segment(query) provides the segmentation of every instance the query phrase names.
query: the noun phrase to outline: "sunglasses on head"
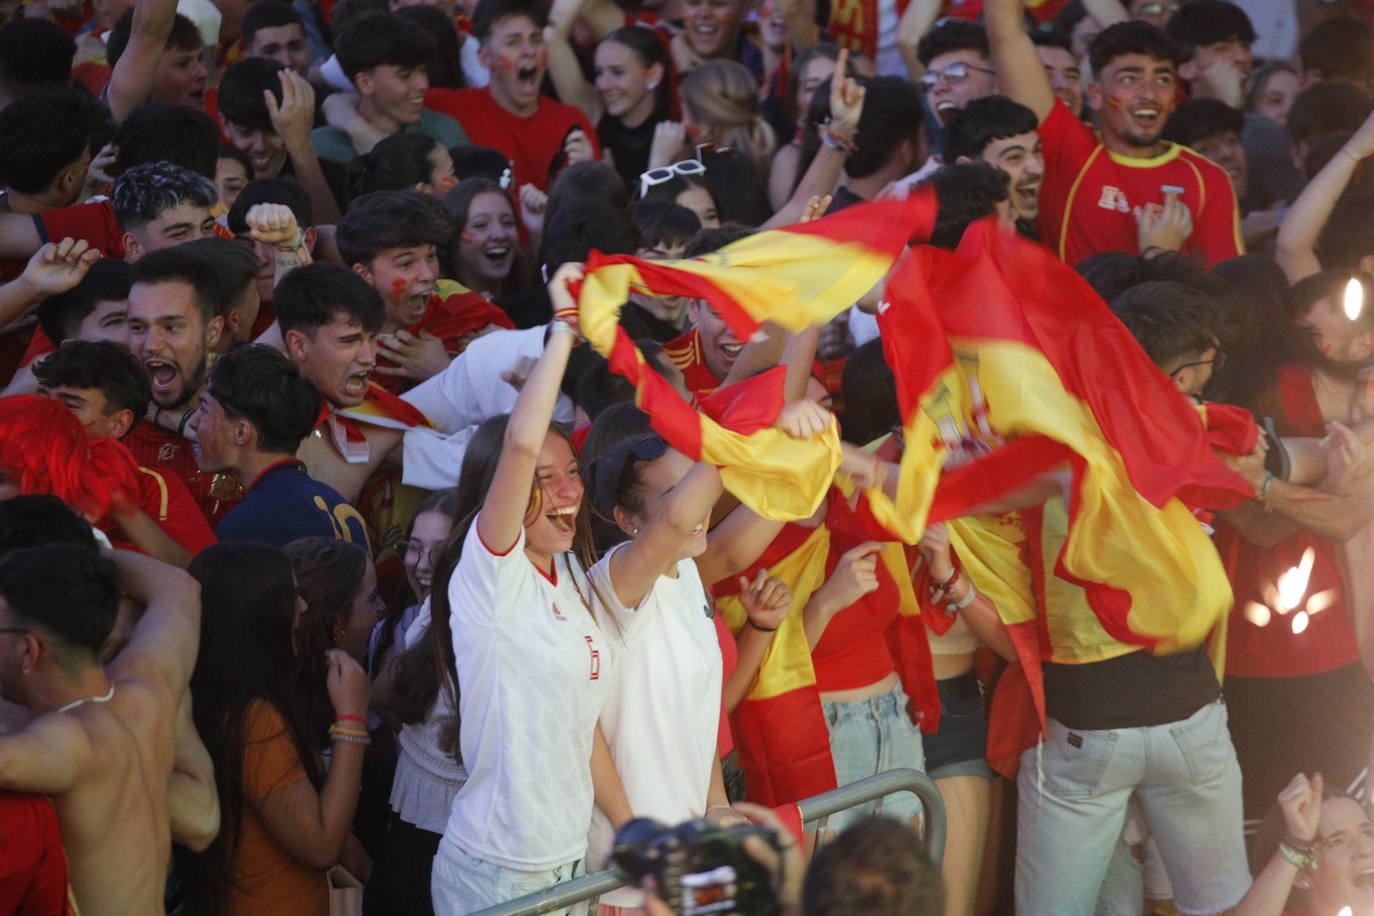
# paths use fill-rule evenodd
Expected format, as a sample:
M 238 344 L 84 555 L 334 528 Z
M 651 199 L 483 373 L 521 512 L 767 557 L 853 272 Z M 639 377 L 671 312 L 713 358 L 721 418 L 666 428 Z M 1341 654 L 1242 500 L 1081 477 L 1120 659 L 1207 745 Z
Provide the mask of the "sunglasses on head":
M 668 166 L 651 169 L 641 174 L 640 179 L 640 197 L 643 198 L 649 189 L 658 185 L 663 184 L 678 176 L 704 176 L 706 172 L 706 166 L 696 158 L 678 162 Z
M 593 462 L 592 468 L 597 508 L 607 519 L 612 518 L 616 495 L 623 483 L 625 475 L 635 462 L 653 461 L 663 456 L 669 448 L 667 442 L 656 433 L 647 433 L 615 444 L 609 451 Z

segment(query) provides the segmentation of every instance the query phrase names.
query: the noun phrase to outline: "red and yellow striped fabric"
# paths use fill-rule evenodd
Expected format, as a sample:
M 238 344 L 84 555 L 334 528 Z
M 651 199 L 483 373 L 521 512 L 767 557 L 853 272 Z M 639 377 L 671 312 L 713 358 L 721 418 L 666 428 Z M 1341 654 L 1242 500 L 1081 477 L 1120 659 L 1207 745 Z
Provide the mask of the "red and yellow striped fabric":
M 958 252 L 916 248 L 889 281 L 889 303 L 880 316 L 885 351 L 898 379 L 907 437 L 895 504 L 875 494 L 875 513 L 907 540 L 918 537 L 926 522 L 970 514 L 1047 471 L 1063 469 L 1068 496 L 1067 536 L 1053 568 L 1056 577 L 1082 588 L 1097 619 L 1051 634 L 1054 661 L 1088 661 L 1102 631 L 1112 640 L 1160 651 L 1198 645 L 1230 607 L 1230 587 L 1212 544 L 1187 506 L 1227 507 L 1253 495 L 1253 489 L 1214 456 L 1200 418 L 1083 280 L 1047 250 L 1013 235 L 990 218 L 969 227 Z
M 808 517 L 819 507 L 841 458 L 836 428 L 820 440 L 797 441 L 770 426 L 776 412 L 762 426 L 745 431 L 728 427 L 698 413 L 650 368 L 619 323 L 619 310 L 632 291 L 659 296 L 683 296 L 706 300 L 744 341 L 766 320 L 795 331 L 842 312 L 880 281 L 903 251 L 916 228 L 934 223 L 931 202 L 879 201 L 851 208 L 817 221 L 752 235 L 713 253 L 688 261 L 652 262 L 628 256 L 591 255 L 579 293 L 579 321 L 583 335 L 617 372 L 636 385 L 636 403 L 650 415 L 655 429 L 683 454 L 722 466 L 724 485 L 750 508 L 769 519 L 788 520 Z

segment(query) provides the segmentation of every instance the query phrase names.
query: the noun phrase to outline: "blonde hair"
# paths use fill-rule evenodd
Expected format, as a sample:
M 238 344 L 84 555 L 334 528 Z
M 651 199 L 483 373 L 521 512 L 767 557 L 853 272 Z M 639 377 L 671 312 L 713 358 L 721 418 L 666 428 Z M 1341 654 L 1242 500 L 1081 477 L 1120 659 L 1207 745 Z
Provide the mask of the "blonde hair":
M 765 171 L 777 146 L 774 130 L 760 115 L 759 91 L 757 83 L 746 67 L 734 60 L 711 60 L 703 63 L 685 77 L 681 87 L 683 106 L 693 119 L 707 128 L 707 139 L 719 147 L 729 147 L 754 162 L 761 174 Z

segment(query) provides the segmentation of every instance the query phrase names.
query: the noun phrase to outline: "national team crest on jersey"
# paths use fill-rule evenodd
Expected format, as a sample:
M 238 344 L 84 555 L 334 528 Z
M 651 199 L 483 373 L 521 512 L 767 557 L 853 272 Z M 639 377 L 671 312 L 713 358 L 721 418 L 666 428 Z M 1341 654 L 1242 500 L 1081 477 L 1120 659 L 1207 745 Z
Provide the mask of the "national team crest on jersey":
M 1130 207 L 1126 195 L 1121 189 L 1107 185 L 1102 187 L 1098 203 L 1098 207 L 1109 210 L 1113 210 L 1124 213 L 1130 212 Z

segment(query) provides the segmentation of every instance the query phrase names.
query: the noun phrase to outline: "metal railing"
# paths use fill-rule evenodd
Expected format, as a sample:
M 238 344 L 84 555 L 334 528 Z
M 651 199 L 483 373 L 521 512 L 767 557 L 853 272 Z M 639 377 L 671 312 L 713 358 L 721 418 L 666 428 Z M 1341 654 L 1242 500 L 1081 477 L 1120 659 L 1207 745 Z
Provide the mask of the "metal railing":
M 938 867 L 942 859 L 947 831 L 946 815 L 942 799 L 935 785 L 925 773 L 912 769 L 893 769 L 797 802 L 805 828 L 823 832 L 831 815 L 873 801 L 879 801 L 887 795 L 905 791 L 915 794 L 922 803 L 923 838 L 926 851 Z M 592 899 L 621 887 L 626 884 L 615 870 L 607 870 L 575 879 L 545 891 L 529 895 L 475 912 L 470 916 L 536 916 Z

